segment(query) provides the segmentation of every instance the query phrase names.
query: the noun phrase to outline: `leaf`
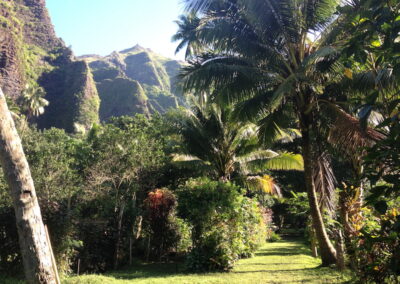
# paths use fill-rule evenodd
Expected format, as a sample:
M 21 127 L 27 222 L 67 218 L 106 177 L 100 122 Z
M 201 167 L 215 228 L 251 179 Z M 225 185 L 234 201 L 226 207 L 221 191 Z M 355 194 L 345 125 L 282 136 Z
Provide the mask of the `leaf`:
M 319 197 L 319 206 L 328 210 L 329 214 L 333 214 L 335 207 L 335 201 L 334 203 L 336 186 L 337 181 L 333 171 L 331 163 L 331 159 L 327 151 L 319 152 L 315 154 L 316 156 L 314 159 L 314 180 L 316 191 Z
M 371 43 L 372 46 L 375 47 L 380 47 L 382 44 L 380 40 L 373 40 Z
M 304 163 L 302 155 L 298 154 L 288 153 L 282 153 L 277 156 L 270 159 L 267 159 L 262 161 L 258 160 L 259 161 L 253 161 L 253 164 L 257 165 L 256 169 L 257 168 L 261 170 L 288 170 L 303 171 L 304 169 Z
M 347 68 L 344 70 L 344 74 L 347 78 L 352 79 L 353 79 L 353 73 L 351 69 Z
M 261 176 L 248 176 L 245 182 L 249 189 L 254 190 L 262 191 L 263 192 L 272 195 L 277 195 L 278 197 L 282 197 L 282 194 L 280 189 L 278 185 L 277 185 L 272 177 L 268 175 L 265 175 Z

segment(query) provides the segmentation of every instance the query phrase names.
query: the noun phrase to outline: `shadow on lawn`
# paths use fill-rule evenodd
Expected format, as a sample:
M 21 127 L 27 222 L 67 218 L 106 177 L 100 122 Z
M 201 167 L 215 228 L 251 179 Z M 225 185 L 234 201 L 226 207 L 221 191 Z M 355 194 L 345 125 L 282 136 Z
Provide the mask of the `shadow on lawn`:
M 179 276 L 187 274 L 184 270 L 184 263 L 150 263 L 148 264 L 139 264 L 125 270 L 118 271 L 106 274 L 108 276 L 113 277 L 116 279 L 122 279 L 127 280 L 143 278 L 160 278 L 172 276 Z
M 255 266 L 260 266 L 277 265 L 301 265 L 304 263 L 300 262 L 286 262 L 272 263 L 268 262 L 262 263 L 253 263 L 249 262 L 249 263 L 240 264 L 236 264 L 235 267 L 246 266 L 250 266 L 248 265 Z
M 190 274 L 192 275 L 195 273 L 189 273 L 184 271 L 184 263 L 151 263 L 149 264 L 139 264 L 125 270 L 113 272 L 106 275 L 119 279 L 129 280 L 143 278 L 162 278 L 176 276 L 182 276 Z M 299 255 L 303 254 L 310 255 L 310 251 L 300 243 L 297 243 L 288 247 L 278 249 L 274 248 L 268 249 L 262 249 L 254 255 L 257 257 L 268 256 L 276 256 Z M 230 272 L 236 274 L 272 272 L 278 273 L 283 272 L 308 271 L 307 274 L 312 274 L 312 270 L 316 271 L 315 268 L 301 268 L 303 269 L 275 270 L 263 269 L 252 271 L 236 271 Z M 250 263 L 246 265 L 258 265 L 260 266 L 265 265 L 267 268 L 269 265 L 284 264 L 284 263 L 267 263 Z M 200 276 L 205 274 L 196 274 Z M 290 264 L 294 263 L 286 263 Z
M 298 255 L 302 255 L 300 254 L 307 255 L 311 255 L 309 249 L 303 245 L 299 243 L 298 244 L 287 247 L 277 249 L 273 248 L 269 249 L 268 248 L 264 249 L 262 249 L 255 254 L 257 256 L 277 256 Z
M 316 271 L 316 269 L 314 268 L 302 268 L 300 269 L 294 269 L 278 270 L 270 269 L 272 270 L 267 269 L 261 270 L 241 271 L 234 271 L 230 273 L 233 273 L 238 274 L 255 273 L 266 273 L 264 272 L 273 273 L 283 273 L 301 271 Z

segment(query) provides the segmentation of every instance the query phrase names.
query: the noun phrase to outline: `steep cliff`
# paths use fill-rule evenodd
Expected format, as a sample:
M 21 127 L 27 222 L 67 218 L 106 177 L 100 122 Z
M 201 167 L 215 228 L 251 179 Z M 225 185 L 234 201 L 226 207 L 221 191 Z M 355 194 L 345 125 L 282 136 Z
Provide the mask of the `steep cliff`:
M 44 128 L 55 126 L 72 131 L 76 128 L 89 128 L 94 123 L 98 121 L 99 100 L 96 88 L 89 67 L 85 62 L 76 60 L 61 39 L 57 38 L 45 5 L 45 0 L 0 0 L 0 84 L 7 96 L 17 101 L 25 85 L 40 85 L 47 92 L 45 97 L 50 103 L 43 116 L 37 120 L 39 127 Z
M 70 132 L 79 131 L 89 128 L 100 120 L 104 121 L 112 116 L 131 115 L 138 113 L 149 115 L 154 112 L 164 112 L 169 109 L 185 103 L 177 88 L 174 79 L 182 63 L 178 61 L 166 58 L 138 45 L 132 48 L 113 53 L 105 57 L 90 55 L 76 58 L 61 39 L 57 38 L 45 5 L 45 0 L 0 0 L 0 84 L 7 96 L 13 99 L 17 104 L 21 102 L 21 94 L 26 85 L 42 87 L 46 93 L 45 98 L 50 103 L 45 109 L 44 114 L 33 120 L 41 128 L 59 127 L 65 129 Z
M 123 114 L 162 112 L 170 108 L 175 108 L 184 102 L 183 98 L 177 89 L 174 79 L 182 65 L 181 62 L 163 57 L 146 48 L 137 45 L 132 48 L 118 52 L 114 52 L 108 56 L 104 57 L 94 55 L 90 55 L 79 57 L 87 62 L 92 70 L 98 89 L 101 101 L 100 119 L 105 120 L 112 116 L 119 116 Z
M 50 103 L 45 112 L 37 121 L 40 128 L 48 128 L 53 127 L 62 128 L 69 132 L 81 131 L 90 128 L 93 124 L 99 122 L 99 111 L 100 101 L 95 84 L 90 69 L 85 61 L 79 61 L 66 60 L 51 71 L 45 73 L 40 77 L 38 82 L 45 88 L 47 94 L 46 98 Z

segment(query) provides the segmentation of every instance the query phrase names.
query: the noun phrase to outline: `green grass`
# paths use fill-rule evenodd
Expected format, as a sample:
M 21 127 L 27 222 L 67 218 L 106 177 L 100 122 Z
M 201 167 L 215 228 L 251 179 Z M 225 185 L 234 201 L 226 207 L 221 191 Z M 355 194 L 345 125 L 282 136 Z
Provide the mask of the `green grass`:
M 12 278 L 5 276 L 0 275 L 0 283 L 3 284 L 25 284 L 25 281 L 13 278 Z
M 320 268 L 320 260 L 310 256 L 310 252 L 305 246 L 298 242 L 290 241 L 280 241 L 275 243 L 268 243 L 257 252 L 255 257 L 248 259 L 244 259 L 239 261 L 232 272 L 226 273 L 186 274 L 176 271 L 181 271 L 182 267 L 172 264 L 143 264 L 132 268 L 128 270 L 111 273 L 102 276 L 96 275 L 90 275 L 68 278 L 62 282 L 66 284 L 103 284 L 108 283 L 113 284 L 136 283 L 201 283 L 218 284 L 227 283 L 231 284 L 238 283 L 242 284 L 269 283 L 345 283 L 351 279 L 349 273 L 340 273 L 330 268 Z

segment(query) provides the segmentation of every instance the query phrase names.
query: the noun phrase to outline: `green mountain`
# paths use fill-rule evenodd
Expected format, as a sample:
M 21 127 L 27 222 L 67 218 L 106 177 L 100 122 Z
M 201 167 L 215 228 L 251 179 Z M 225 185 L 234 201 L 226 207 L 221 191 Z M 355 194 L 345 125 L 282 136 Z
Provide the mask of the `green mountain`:
M 94 76 L 101 101 L 100 112 L 100 116 L 101 120 L 105 120 L 112 116 L 129 115 L 136 113 L 141 113 L 148 114 L 154 112 L 164 112 L 170 108 L 175 108 L 184 101 L 176 86 L 175 78 L 182 64 L 181 62 L 163 57 L 146 48 L 137 45 L 132 48 L 118 52 L 114 52 L 108 56 L 103 57 L 94 55 L 90 55 L 79 57 L 88 63 Z
M 94 56 L 75 57 L 72 52 L 56 35 L 46 8 L 45 0 L 0 0 L 0 86 L 8 97 L 14 101 L 17 105 L 21 105 L 22 93 L 26 85 L 42 87 L 45 92 L 45 99 L 49 101 L 49 105 L 45 109 L 45 113 L 33 121 L 41 128 L 59 127 L 71 132 L 92 128 L 93 124 L 112 116 L 131 115 L 138 113 L 149 115 L 154 112 L 163 112 L 172 107 L 176 107 L 184 101 L 177 90 L 174 78 L 183 63 L 154 54 L 151 50 L 138 46 L 119 52 L 115 52 L 106 57 Z
M 45 114 L 38 118 L 36 122 L 40 128 L 59 127 L 71 132 L 79 128 L 89 129 L 93 124 L 99 121 L 99 99 L 96 87 L 93 80 L 91 72 L 86 62 L 75 59 L 71 52 L 65 45 L 62 40 L 56 37 L 52 24 L 45 5 L 45 0 L 0 0 L 0 84 L 6 95 L 17 103 L 20 103 L 21 94 L 26 85 L 38 85 L 44 88 L 49 105 L 45 110 Z

